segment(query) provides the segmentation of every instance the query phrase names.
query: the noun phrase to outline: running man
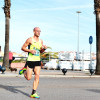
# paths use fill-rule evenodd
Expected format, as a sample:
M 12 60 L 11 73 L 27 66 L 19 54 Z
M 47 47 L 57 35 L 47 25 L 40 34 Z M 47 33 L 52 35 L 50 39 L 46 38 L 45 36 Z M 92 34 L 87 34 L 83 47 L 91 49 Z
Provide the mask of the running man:
M 40 33 L 41 31 L 39 27 L 35 27 L 33 30 L 34 34 L 34 36 L 27 39 L 25 43 L 23 45 L 21 49 L 26 52 L 28 52 L 27 65 L 27 71 L 26 69 L 24 70 L 23 68 L 24 72 L 24 77 L 28 80 L 30 80 L 32 77 L 32 73 L 34 70 L 35 77 L 34 78 L 33 87 L 32 94 L 29 96 L 32 98 L 38 98 L 39 100 L 40 96 L 39 97 L 37 93 L 36 92 L 37 86 L 38 88 L 39 81 L 39 77 L 41 68 L 40 53 L 44 52 L 47 48 L 47 46 L 45 45 L 43 45 L 43 40 L 39 39 Z M 27 48 L 28 45 L 28 50 Z

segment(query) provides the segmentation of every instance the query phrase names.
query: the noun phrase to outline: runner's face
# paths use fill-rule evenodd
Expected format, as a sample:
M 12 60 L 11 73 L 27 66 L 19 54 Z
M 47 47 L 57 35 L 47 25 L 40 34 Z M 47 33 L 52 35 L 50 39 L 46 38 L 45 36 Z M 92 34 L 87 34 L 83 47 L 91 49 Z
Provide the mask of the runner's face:
M 34 31 L 34 35 L 38 37 L 40 36 L 40 34 L 41 30 L 39 28 L 35 28 Z

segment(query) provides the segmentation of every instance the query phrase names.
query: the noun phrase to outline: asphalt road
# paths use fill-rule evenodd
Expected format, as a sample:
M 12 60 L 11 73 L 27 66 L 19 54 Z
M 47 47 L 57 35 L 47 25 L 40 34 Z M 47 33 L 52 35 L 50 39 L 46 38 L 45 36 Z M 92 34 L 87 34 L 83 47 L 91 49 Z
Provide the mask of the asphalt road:
M 52 78 L 40 77 L 40 81 L 39 86 L 37 90 L 40 96 L 40 100 L 100 100 L 100 78 Z M 31 79 L 33 80 L 28 81 L 23 77 L 0 77 L 0 100 L 33 100 L 31 99 L 36 100 L 28 96 L 30 95 L 32 90 L 32 86 L 34 78 Z

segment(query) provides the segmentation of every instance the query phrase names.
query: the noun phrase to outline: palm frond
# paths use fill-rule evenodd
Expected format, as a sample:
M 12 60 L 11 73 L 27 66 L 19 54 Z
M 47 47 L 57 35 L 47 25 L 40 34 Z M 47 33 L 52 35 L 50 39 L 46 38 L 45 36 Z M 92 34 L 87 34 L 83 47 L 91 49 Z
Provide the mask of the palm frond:
M 47 46 L 47 49 L 53 49 L 51 47 Z

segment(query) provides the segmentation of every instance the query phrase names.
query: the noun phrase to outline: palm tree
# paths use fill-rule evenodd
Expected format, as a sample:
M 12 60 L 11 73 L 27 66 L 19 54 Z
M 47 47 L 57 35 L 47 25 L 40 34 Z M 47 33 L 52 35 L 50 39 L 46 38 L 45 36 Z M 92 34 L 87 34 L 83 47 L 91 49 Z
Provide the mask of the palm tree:
M 41 56 L 42 59 L 47 59 L 49 62 L 51 58 L 59 59 L 58 58 L 58 52 L 52 52 L 48 51 L 50 52 L 44 52 Z
M 11 5 L 10 0 L 4 0 L 5 4 L 3 8 L 4 9 L 5 17 L 5 45 L 4 52 L 3 65 L 1 66 L 7 67 L 5 68 L 9 67 L 9 27 L 10 13 L 10 7 Z
M 50 61 L 51 58 L 58 58 L 58 53 L 56 52 L 51 52 L 52 48 L 50 47 L 48 47 L 46 48 L 51 50 L 47 52 L 43 52 L 41 55 L 41 59 L 42 61 L 45 60 Z
M 44 53 L 41 53 L 41 59 L 48 59 L 48 57 L 46 56 L 50 55 L 46 52 L 42 52 Z M 48 46 L 47 49 L 53 50 L 52 49 L 52 48 Z
M 100 0 L 94 0 L 94 8 L 96 16 L 96 57 L 97 55 L 96 62 L 97 60 L 96 66 L 96 70 L 95 74 L 96 74 L 100 75 Z

